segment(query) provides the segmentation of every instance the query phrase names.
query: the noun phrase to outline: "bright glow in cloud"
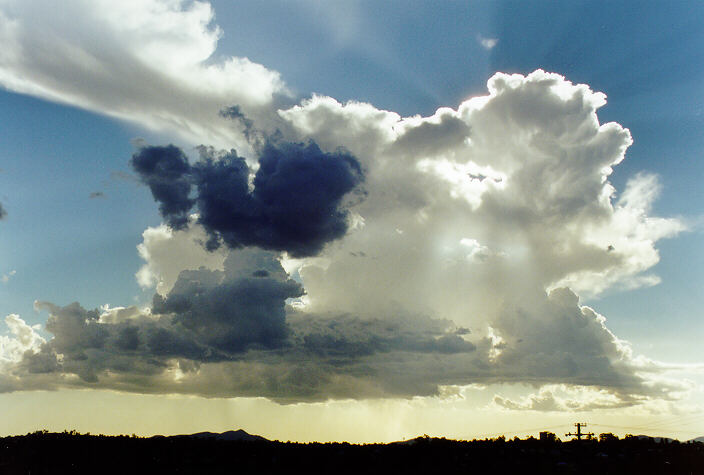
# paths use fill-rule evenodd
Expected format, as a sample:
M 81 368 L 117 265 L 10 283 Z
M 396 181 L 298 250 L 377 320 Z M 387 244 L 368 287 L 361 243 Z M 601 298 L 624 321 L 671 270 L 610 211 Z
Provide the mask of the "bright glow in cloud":
M 5 317 L 5 324 L 9 330 L 12 336 L 8 336 L 0 335 L 0 369 L 3 369 L 3 364 L 19 362 L 26 351 L 36 352 L 45 341 L 37 332 L 38 327 L 29 326 L 22 318 L 15 314 L 10 314 Z

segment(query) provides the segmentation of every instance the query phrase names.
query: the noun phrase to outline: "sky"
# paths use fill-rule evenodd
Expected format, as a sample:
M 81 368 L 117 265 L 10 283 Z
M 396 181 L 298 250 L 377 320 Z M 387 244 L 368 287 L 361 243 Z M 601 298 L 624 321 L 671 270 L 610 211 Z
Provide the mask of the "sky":
M 0 307 L 0 434 L 18 434 L 40 429 L 149 435 L 242 429 L 276 440 L 386 442 L 425 434 L 463 439 L 570 431 L 577 420 L 595 432 L 644 433 L 688 439 L 704 434 L 703 322 L 699 295 L 704 282 L 702 163 L 704 112 L 704 6 L 696 2 L 373 2 L 132 0 L 123 2 L 72 0 L 64 2 L 0 0 Z

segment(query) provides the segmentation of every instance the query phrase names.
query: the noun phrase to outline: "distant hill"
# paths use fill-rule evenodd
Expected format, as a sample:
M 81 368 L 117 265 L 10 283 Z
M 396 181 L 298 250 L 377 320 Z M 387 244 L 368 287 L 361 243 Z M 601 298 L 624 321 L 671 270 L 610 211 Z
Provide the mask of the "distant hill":
M 669 443 L 674 441 L 677 439 L 674 439 L 666 437 L 655 437 L 644 435 L 638 435 L 637 438 L 642 440 L 643 439 L 647 440 L 651 439 L 656 442 L 667 442 Z
M 222 433 L 202 432 L 181 436 L 179 437 L 185 437 L 211 439 L 229 441 L 267 441 L 269 440 L 258 435 L 250 434 L 241 429 L 236 431 L 227 431 Z
M 390 442 L 389 445 L 414 445 L 419 443 L 420 442 L 426 441 L 430 440 L 430 437 L 426 435 L 422 435 L 412 439 L 408 439 L 400 441 Z
M 704 436 L 699 436 L 701 437 L 694 438 L 687 441 L 688 442 L 700 442 L 704 443 Z

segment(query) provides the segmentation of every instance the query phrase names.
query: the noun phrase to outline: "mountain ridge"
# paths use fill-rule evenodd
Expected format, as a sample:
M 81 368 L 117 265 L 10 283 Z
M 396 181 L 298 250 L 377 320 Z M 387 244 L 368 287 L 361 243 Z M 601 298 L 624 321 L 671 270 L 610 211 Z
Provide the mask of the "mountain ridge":
M 237 430 L 231 430 L 220 433 L 211 432 L 207 431 L 190 434 L 179 435 L 174 437 L 183 437 L 203 439 L 211 439 L 227 441 L 270 441 L 264 437 L 254 434 L 250 434 L 241 428 Z

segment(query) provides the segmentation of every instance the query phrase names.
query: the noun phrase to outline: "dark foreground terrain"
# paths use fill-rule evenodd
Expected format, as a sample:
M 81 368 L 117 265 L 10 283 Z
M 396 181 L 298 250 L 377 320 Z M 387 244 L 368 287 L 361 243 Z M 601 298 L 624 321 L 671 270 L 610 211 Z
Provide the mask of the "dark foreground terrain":
M 356 445 L 344 443 L 287 443 L 264 440 L 224 440 L 204 435 L 142 438 L 123 436 L 111 437 L 79 434 L 75 432 L 49 433 L 42 431 L 30 435 L 0 438 L 0 474 L 162 474 L 219 474 L 320 473 L 332 474 L 345 473 L 363 474 L 372 473 L 402 474 L 413 473 L 466 473 L 470 474 L 499 473 L 690 474 L 704 474 L 704 444 L 698 442 L 684 443 L 635 438 L 562 442 L 530 439 L 457 441 L 424 437 L 401 443 Z

